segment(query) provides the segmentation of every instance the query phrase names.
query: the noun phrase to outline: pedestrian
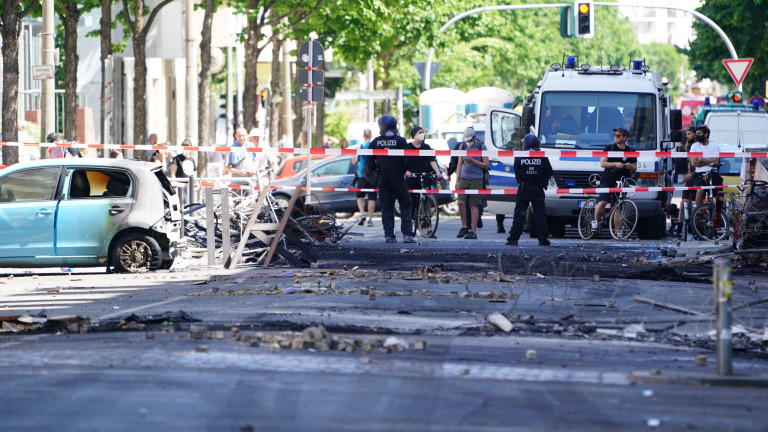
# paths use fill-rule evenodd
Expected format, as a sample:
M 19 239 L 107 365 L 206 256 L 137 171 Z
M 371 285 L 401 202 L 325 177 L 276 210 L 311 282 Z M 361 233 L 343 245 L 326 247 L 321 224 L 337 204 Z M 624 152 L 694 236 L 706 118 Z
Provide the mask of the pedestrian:
M 228 156 L 223 170 L 225 174 L 231 174 L 232 176 L 244 178 L 251 177 L 256 173 L 257 166 L 256 153 L 251 152 L 231 151 Z M 249 143 L 246 139 L 248 132 L 244 127 L 238 127 L 234 133 L 234 141 L 230 148 L 241 148 L 250 147 Z
M 516 205 L 514 213 L 513 224 L 506 245 L 516 246 L 523 231 L 523 226 L 526 219 L 527 210 L 530 204 L 534 212 L 532 222 L 538 234 L 538 245 L 543 246 L 549 246 L 548 231 L 546 220 L 545 190 L 553 172 L 551 165 L 547 157 L 516 157 L 514 163 L 515 177 L 518 183 L 518 192 L 516 196 Z M 523 139 L 523 150 L 539 150 L 540 144 L 538 137 L 533 134 L 527 134 Z
M 348 140 L 344 138 L 340 142 L 340 148 L 343 149 L 347 149 L 349 146 Z
M 684 220 L 685 208 L 690 206 L 695 198 L 696 191 L 692 190 L 682 190 L 681 204 L 678 213 L 678 223 L 670 227 L 668 235 L 680 237 L 682 234 L 683 223 L 688 223 Z M 694 186 L 693 179 L 695 171 L 690 158 L 680 158 L 686 166 L 686 170 L 683 177 L 683 186 L 690 187 Z M 685 138 L 679 151 L 690 152 L 692 146 L 696 141 L 696 134 L 695 127 L 690 127 L 685 133 Z
M 54 132 L 52 132 L 47 135 L 46 140 L 50 143 L 55 144 L 58 146 L 48 148 L 48 152 L 49 158 L 63 158 L 82 157 L 79 149 L 70 147 L 68 148 L 62 147 L 58 147 L 65 143 L 63 138 L 61 134 Z
M 161 164 L 163 168 L 163 172 L 167 175 L 170 175 L 170 161 L 166 150 L 154 150 L 149 157 L 147 161 Z M 169 147 L 172 146 L 172 142 L 166 142 L 165 146 Z
M 145 161 L 152 161 L 152 157 L 155 155 L 155 150 L 151 149 L 147 149 L 149 150 L 144 150 L 141 154 L 137 155 L 137 159 Z M 157 145 L 158 139 L 157 134 L 153 133 L 148 136 L 146 145 L 153 146 Z
M 457 189 L 483 190 L 485 179 L 485 172 L 489 167 L 489 158 L 485 156 L 459 156 L 456 170 L 458 181 Z M 477 239 L 476 232 L 480 215 L 480 207 L 484 205 L 482 195 L 476 194 L 459 194 L 458 199 L 459 211 L 462 227 L 456 238 Z M 487 150 L 485 144 L 477 138 L 474 128 L 466 127 L 462 138 L 466 150 Z M 466 212 L 466 206 L 469 206 L 469 221 Z
M 412 156 L 410 163 L 410 167 L 412 174 L 423 174 L 434 173 L 438 182 L 443 178 L 442 174 L 438 166 L 436 156 Z M 425 143 L 425 130 L 419 126 L 415 126 L 411 131 L 412 142 L 408 144 L 408 149 L 415 150 L 433 150 L 432 147 Z M 418 210 L 420 194 L 416 193 L 411 193 L 412 213 L 412 219 L 416 220 Z M 407 188 L 412 189 L 422 189 L 421 179 L 416 177 L 411 177 L 406 180 Z M 429 188 L 437 188 L 434 184 Z M 414 225 L 414 236 L 416 228 Z M 432 238 L 435 238 L 433 234 Z
M 110 158 L 119 159 L 123 159 L 123 156 L 122 151 L 116 149 L 112 149 L 109 153 Z
M 691 165 L 695 168 L 694 181 L 694 186 L 708 186 L 703 179 L 704 175 L 713 169 L 712 165 L 718 164 L 720 161 L 719 155 L 712 157 L 691 157 Z M 719 145 L 709 139 L 710 133 L 708 126 L 704 125 L 696 128 L 696 141 L 691 147 L 691 152 L 714 153 L 720 153 Z M 723 185 L 723 180 L 719 173 L 715 173 L 712 177 L 711 182 L 711 186 L 719 186 Z M 695 201 L 697 207 L 702 205 L 704 194 L 704 190 L 696 191 Z M 711 196 L 718 196 L 715 190 Z
M 357 204 L 361 217 L 358 225 L 362 226 L 366 220 L 369 227 L 373 227 L 373 214 L 375 210 L 377 197 L 377 192 L 357 192 L 356 195 Z M 372 157 L 356 154 L 352 157 L 352 163 L 356 165 L 356 179 L 355 183 L 357 188 L 362 189 L 375 189 L 376 185 L 368 181 L 365 176 L 364 169 L 366 159 Z M 371 143 L 372 135 L 372 131 L 366 127 L 363 133 L 364 142 L 360 145 L 359 149 L 368 149 Z M 366 209 L 365 202 L 367 196 L 367 217 L 365 210 Z
M 630 178 L 632 174 L 637 168 L 637 157 L 602 157 L 600 163 L 600 167 L 604 169 L 601 179 L 600 187 L 616 187 L 618 181 L 622 178 Z M 623 127 L 619 127 L 614 130 L 614 144 L 606 146 L 602 151 L 609 152 L 633 152 L 634 150 L 627 142 L 629 135 L 629 131 Z M 600 222 L 608 202 L 614 198 L 614 195 L 610 193 L 601 193 L 598 197 L 598 202 L 595 208 L 594 219 L 591 224 L 592 231 L 598 232 L 600 228 Z
M 401 229 L 404 243 L 415 243 L 412 233 L 411 202 L 404 179 L 411 176 L 410 167 L 410 158 L 399 156 L 374 156 L 365 162 L 372 165 L 365 169 L 378 172 L 378 180 L 379 196 L 381 204 L 382 222 L 386 243 L 397 243 L 394 233 L 394 213 L 395 199 L 399 203 L 400 209 Z M 380 135 L 371 142 L 370 149 L 377 150 L 407 150 L 408 143 L 404 138 L 398 135 L 397 120 L 394 116 L 384 115 L 379 120 Z
M 270 180 L 274 178 L 275 173 L 277 172 L 279 159 L 276 154 L 269 151 L 264 151 L 256 155 L 257 165 L 257 171 L 261 177 L 260 181 L 263 183 L 268 184 Z M 250 147 L 259 148 L 266 150 L 271 149 L 268 140 L 264 139 L 261 131 L 257 128 L 252 128 L 248 135 L 248 139 L 251 143 Z
M 196 173 L 196 163 L 191 151 L 187 150 L 183 150 L 182 152 L 174 157 L 171 162 L 171 168 L 170 177 L 175 178 L 188 178 Z M 191 138 L 185 138 L 180 145 L 183 147 L 187 147 L 192 145 Z

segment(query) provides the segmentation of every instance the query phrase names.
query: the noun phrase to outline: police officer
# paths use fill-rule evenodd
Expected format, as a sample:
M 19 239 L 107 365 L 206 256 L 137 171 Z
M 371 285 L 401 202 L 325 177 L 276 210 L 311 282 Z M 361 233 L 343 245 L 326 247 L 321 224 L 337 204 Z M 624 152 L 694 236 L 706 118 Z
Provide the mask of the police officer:
M 522 233 L 528 207 L 530 202 L 533 208 L 533 219 L 538 235 L 538 242 L 540 246 L 549 246 L 551 242 L 547 239 L 548 231 L 546 223 L 545 190 L 548 182 L 553 173 L 551 165 L 547 157 L 529 157 L 515 157 L 514 168 L 515 176 L 518 183 L 518 188 L 513 223 L 506 245 L 516 246 Z M 540 145 L 539 139 L 533 134 L 527 134 L 523 139 L 523 150 L 538 150 Z
M 411 200 L 407 190 L 404 178 L 411 177 L 410 166 L 411 158 L 398 156 L 376 156 L 366 159 L 366 165 L 371 162 L 370 169 L 378 172 L 379 199 L 381 206 L 382 222 L 386 243 L 397 243 L 394 231 L 394 214 L 395 199 L 399 204 L 400 208 L 401 228 L 404 243 L 416 243 L 412 235 Z M 396 118 L 390 115 L 384 115 L 379 120 L 380 136 L 371 141 L 369 149 L 403 150 L 408 148 L 408 144 L 405 138 L 398 136 L 397 123 Z

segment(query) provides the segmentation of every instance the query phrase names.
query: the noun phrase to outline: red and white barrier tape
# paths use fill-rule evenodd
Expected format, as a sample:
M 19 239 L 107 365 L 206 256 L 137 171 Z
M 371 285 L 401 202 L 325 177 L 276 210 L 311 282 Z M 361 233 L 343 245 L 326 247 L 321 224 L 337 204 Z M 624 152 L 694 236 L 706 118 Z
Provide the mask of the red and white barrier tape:
M 560 188 L 554 189 L 556 194 L 597 194 L 601 193 L 646 192 L 680 191 L 689 190 L 723 189 L 730 186 L 722 186 L 664 187 L 608 188 Z M 468 190 L 430 189 L 409 189 L 408 193 L 451 194 L 484 195 L 513 195 L 517 194 L 518 189 L 474 189 Z M 358 188 L 334 188 L 312 187 L 310 188 L 302 187 L 302 190 L 338 192 L 378 192 L 378 189 Z M 244 185 L 231 184 L 223 185 L 219 185 L 213 182 L 204 181 L 194 185 L 197 187 L 216 187 L 240 190 L 259 190 L 261 188 Z M 269 186 L 270 189 L 285 189 L 292 190 L 296 186 Z M 185 183 L 174 183 L 174 186 L 183 187 L 187 187 Z
M 557 150 L 553 149 L 533 151 L 511 150 L 415 150 L 363 149 L 350 148 L 346 149 L 306 148 L 267 148 L 212 146 L 199 147 L 193 146 L 138 145 L 116 144 L 71 144 L 0 142 L 0 146 L 35 147 L 51 147 L 89 149 L 159 150 L 164 151 L 172 150 L 179 153 L 183 151 L 247 153 L 262 153 L 306 155 L 310 154 L 314 156 L 323 155 L 338 156 L 336 155 L 415 156 L 467 156 L 496 158 L 505 157 L 590 157 L 594 158 L 611 157 L 633 157 L 644 158 L 667 157 L 682 158 L 697 157 L 746 158 L 768 158 L 768 152 L 723 152 L 715 153 L 693 152 L 662 152 L 656 151 L 612 152 L 585 150 Z

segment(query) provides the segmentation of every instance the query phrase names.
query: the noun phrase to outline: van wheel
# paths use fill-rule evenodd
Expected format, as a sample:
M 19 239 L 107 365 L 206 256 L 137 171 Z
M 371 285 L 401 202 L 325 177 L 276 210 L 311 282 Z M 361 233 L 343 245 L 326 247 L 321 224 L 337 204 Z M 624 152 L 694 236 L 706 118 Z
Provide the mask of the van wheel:
M 121 237 L 114 245 L 111 251 L 111 260 L 117 272 L 140 273 L 159 269 L 163 263 L 163 253 L 157 241 L 153 238 L 147 235 L 139 233 L 130 233 Z

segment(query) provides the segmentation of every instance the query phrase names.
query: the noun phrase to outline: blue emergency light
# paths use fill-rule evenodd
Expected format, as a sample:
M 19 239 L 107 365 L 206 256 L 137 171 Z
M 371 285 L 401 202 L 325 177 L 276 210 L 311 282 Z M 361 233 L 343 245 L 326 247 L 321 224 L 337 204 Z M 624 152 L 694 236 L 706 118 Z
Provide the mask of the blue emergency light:
M 576 56 L 567 56 L 565 69 L 575 69 L 575 63 L 576 65 L 575 57 Z
M 643 66 L 643 60 L 632 60 L 632 70 L 641 70 L 642 66 Z

